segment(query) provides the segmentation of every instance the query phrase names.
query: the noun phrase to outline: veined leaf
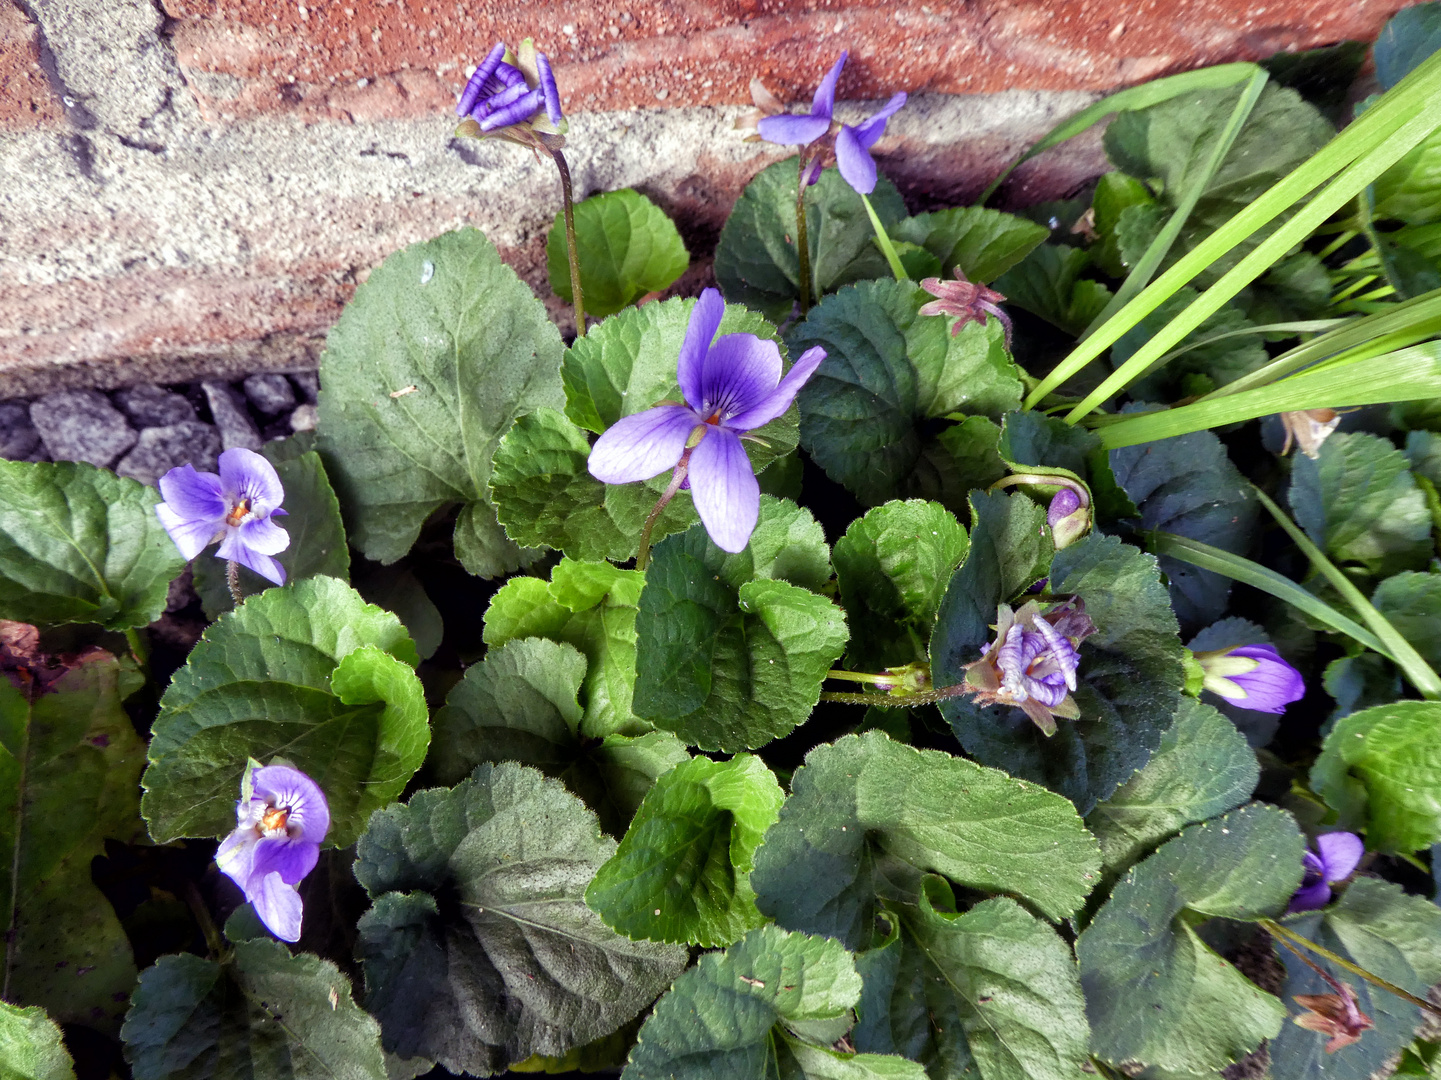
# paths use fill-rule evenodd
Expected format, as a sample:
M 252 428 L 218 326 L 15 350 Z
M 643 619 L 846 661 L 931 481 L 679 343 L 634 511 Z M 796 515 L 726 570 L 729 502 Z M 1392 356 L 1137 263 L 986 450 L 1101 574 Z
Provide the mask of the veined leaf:
M 72 1058 L 65 1047 L 59 1027 L 47 1017 L 44 1010 L 38 1007 L 23 1008 L 0 1001 L 0 1070 L 15 1080 L 75 1080 Z
M 574 205 L 575 240 L 586 314 L 600 318 L 616 313 L 646 294 L 666 289 L 689 267 L 689 256 L 678 232 L 669 217 L 649 199 L 629 188 L 594 195 Z M 573 300 L 563 212 L 558 212 L 546 242 L 547 269 L 552 292 L 568 303 Z

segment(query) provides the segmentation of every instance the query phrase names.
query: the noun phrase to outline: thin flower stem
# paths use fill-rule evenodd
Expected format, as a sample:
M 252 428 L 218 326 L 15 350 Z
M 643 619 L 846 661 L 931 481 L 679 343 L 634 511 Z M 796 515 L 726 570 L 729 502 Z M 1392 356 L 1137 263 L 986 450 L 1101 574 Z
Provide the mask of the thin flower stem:
M 127 628 L 124 633 L 132 656 L 146 680 L 150 681 L 149 649 L 147 644 L 137 628 Z
M 964 684 L 912 693 L 892 691 L 883 695 L 879 694 L 848 693 L 840 692 L 822 692 L 819 700 L 870 706 L 877 705 L 887 707 L 906 708 L 935 703 L 969 692 L 970 688 Z
M 557 149 L 550 149 L 560 175 L 563 197 L 563 207 L 567 249 L 573 297 L 573 305 L 577 337 L 585 336 L 586 326 L 574 221 L 572 182 L 566 161 L 561 151 Z
M 1299 945 L 1319 955 L 1347 971 L 1437 1016 L 1441 1016 L 1441 1007 L 1414 995 L 1319 945 L 1299 935 L 1272 919 L 1261 918 L 1259 924 L 1299 956 L 1299 952 L 1293 945 Z
M 796 228 L 797 236 L 799 303 L 802 320 L 806 317 L 810 306 L 810 267 L 805 200 L 807 186 L 806 177 L 810 165 L 804 147 L 798 156 L 798 188 L 796 202 Z
M 678 462 L 670 483 L 648 516 L 643 526 L 635 568 L 643 571 L 648 564 L 653 527 L 668 504 L 679 490 L 686 476 L 692 448 L 687 446 Z
M 185 899 L 203 934 L 212 955 L 218 958 L 225 952 L 227 946 L 216 927 L 204 900 L 195 884 L 187 881 L 182 891 Z
M 833 669 L 827 672 L 826 677 L 863 683 L 891 686 L 897 682 L 897 676 L 891 675 L 882 675 Z
M 872 224 L 876 237 L 877 242 L 885 256 L 896 281 L 903 281 L 910 280 L 894 248 L 892 242 L 868 198 L 864 193 L 860 196 Z
M 226 579 L 227 585 L 235 605 L 239 606 L 244 599 L 244 594 L 241 589 L 239 575 L 239 564 L 231 559 L 227 564 Z

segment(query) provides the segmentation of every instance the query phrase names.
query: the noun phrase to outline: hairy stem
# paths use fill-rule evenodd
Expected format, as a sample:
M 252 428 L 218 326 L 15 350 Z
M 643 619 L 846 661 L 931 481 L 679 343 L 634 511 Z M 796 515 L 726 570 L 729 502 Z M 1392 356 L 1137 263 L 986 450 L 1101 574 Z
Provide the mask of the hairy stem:
M 864 673 L 833 669 L 826 673 L 827 678 L 846 680 L 856 682 L 889 686 L 894 685 L 897 681 L 898 676 Z
M 885 256 L 896 281 L 904 281 L 909 280 L 886 230 L 875 211 L 869 199 L 864 193 L 860 195 L 873 227 L 877 242 Z
M 687 446 L 677 464 L 670 483 L 647 517 L 642 529 L 636 563 L 636 570 L 644 570 L 648 564 L 653 527 L 665 508 L 679 490 L 686 476 L 692 448 Z
M 971 688 L 964 684 L 954 686 L 938 688 L 920 692 L 891 692 L 883 695 L 877 694 L 833 692 L 822 692 L 819 700 L 862 705 L 880 705 L 885 707 L 906 708 L 939 702 L 968 692 Z
M 799 267 L 800 314 L 803 320 L 807 315 L 810 304 L 810 291 L 811 277 L 805 203 L 805 196 L 807 187 L 806 178 L 810 162 L 803 146 L 798 156 L 798 188 L 796 202 L 796 216 L 797 248 Z
M 551 153 L 560 175 L 563 197 L 563 207 L 566 239 L 573 298 L 573 305 L 577 337 L 583 337 L 586 332 L 586 326 L 574 221 L 572 182 L 566 161 L 560 149 L 551 149 Z
M 184 898 L 203 934 L 212 956 L 219 958 L 224 952 L 226 945 L 215 925 L 208 908 L 195 883 L 187 881 L 182 890 Z
M 239 564 L 233 560 L 227 561 L 226 579 L 227 585 L 235 605 L 239 606 L 245 598 L 240 586 L 239 571 Z
M 1292 951 L 1301 955 L 1294 945 L 1299 945 L 1313 952 L 1362 979 L 1435 1015 L 1441 1016 L 1441 1007 L 1414 995 L 1319 945 L 1295 933 L 1275 920 L 1263 918 L 1258 923 Z

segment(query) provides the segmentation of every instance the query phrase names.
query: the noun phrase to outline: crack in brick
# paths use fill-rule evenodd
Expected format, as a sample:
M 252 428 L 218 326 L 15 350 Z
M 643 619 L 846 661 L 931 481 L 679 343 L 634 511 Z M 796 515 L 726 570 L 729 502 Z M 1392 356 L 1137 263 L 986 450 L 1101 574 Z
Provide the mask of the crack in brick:
M 59 72 L 57 55 L 51 45 L 43 22 L 27 0 L 12 0 L 13 4 L 29 21 L 35 28 L 37 49 L 40 66 L 52 88 L 65 110 L 68 118 L 74 126 L 82 130 L 94 130 L 100 126 L 97 118 L 83 102 L 85 96 L 73 91 L 64 81 Z

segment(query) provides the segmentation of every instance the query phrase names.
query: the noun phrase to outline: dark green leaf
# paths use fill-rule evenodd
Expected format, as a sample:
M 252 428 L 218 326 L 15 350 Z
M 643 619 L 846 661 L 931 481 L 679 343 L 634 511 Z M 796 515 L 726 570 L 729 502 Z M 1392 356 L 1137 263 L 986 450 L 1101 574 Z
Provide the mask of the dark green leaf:
M 958 422 L 944 426 L 924 442 L 908 486 L 925 499 L 938 503 L 954 513 L 963 513 L 967 507 L 967 500 L 971 490 L 987 488 L 1010 471 L 998 452 L 1001 429 L 994 421 L 982 416 L 966 416 Z
M 1340 900 L 1324 912 L 1309 912 L 1284 920 L 1296 932 L 1421 998 L 1441 977 L 1441 909 L 1419 897 L 1405 895 L 1397 885 L 1362 876 L 1347 887 Z M 1359 1009 L 1371 1018 L 1375 1026 L 1364 1033 L 1360 1041 L 1330 1054 L 1325 1052 L 1326 1037 L 1288 1023 L 1270 1043 L 1272 1076 L 1282 1080 L 1363 1080 L 1388 1067 L 1394 1054 L 1412 1040 L 1424 1016 L 1419 1009 L 1315 954 L 1307 956 L 1357 993 Z M 1312 969 L 1278 946 L 1287 971 L 1282 1000 L 1292 1004 L 1294 995 L 1335 993 Z
M 918 468 L 924 458 L 944 453 L 928 437 L 929 422 L 956 412 L 994 417 L 1018 406 L 1022 387 L 1015 364 L 1004 349 L 1002 330 L 994 319 L 984 328 L 971 323 L 952 337 L 946 319 L 916 314 L 927 295 L 909 282 L 882 280 L 861 283 L 825 299 L 787 338 L 795 353 L 819 344 L 827 350 L 827 358 L 799 395 L 803 446 L 828 474 L 854 492 L 865 505 L 876 505 L 895 495 L 925 494 L 926 472 Z
M 1380 583 L 1371 597 L 1371 603 L 1421 655 L 1433 667 L 1441 667 L 1441 574 L 1433 570 L 1427 573 L 1403 572 L 1388 578 Z
M 715 255 L 715 277 L 727 299 L 755 309 L 778 322 L 788 317 L 799 298 L 799 262 L 796 244 L 797 162 L 789 158 L 763 169 L 745 188 L 722 229 Z M 812 277 L 811 302 L 847 283 L 888 275 L 886 261 L 873 241 L 874 231 L 860 198 L 835 169 L 826 169 L 806 194 L 806 220 Z M 903 200 L 888 179 L 878 175 L 876 190 L 868 198 L 887 231 L 907 215 Z
M 1056 734 L 1047 738 L 1019 708 L 997 705 L 981 707 L 968 696 L 947 698 L 940 707 L 967 752 L 984 762 L 1063 793 L 1085 814 L 1145 764 L 1178 707 L 1182 682 L 1182 645 L 1155 559 L 1113 538 L 1093 534 L 1057 553 L 1049 568 L 1049 592 L 1056 597 L 1079 596 L 1099 631 L 1081 643 L 1076 700 L 1082 718 L 1060 722 Z M 938 687 L 961 684 L 964 666 L 980 656 L 990 641 L 998 603 L 1014 601 L 1029 582 L 1045 575 L 1049 543 L 1043 529 L 1045 511 L 1022 496 L 976 496 L 969 556 L 950 584 L 931 643 L 933 680 Z
M 853 522 L 835 547 L 834 556 L 840 595 L 852 633 L 847 652 L 851 664 L 864 671 L 926 660 L 926 650 L 946 583 L 967 552 L 968 536 L 950 512 L 936 503 L 912 500 L 887 502 Z
M 1236 307 L 1226 306 L 1210 316 L 1176 347 L 1190 349 L 1149 373 L 1131 382 L 1127 391 L 1136 401 L 1168 400 L 1199 389 L 1205 391 L 1224 385 L 1265 365 L 1270 359 L 1259 335 L 1235 336 L 1189 348 L 1194 342 L 1251 328 L 1251 322 Z M 1118 368 L 1195 300 L 1199 294 L 1189 287 L 1181 287 L 1133 328 L 1120 337 L 1109 352 L 1112 368 Z
M 874 730 L 813 749 L 792 778 L 792 792 L 758 854 L 751 880 L 760 910 L 786 928 L 835 936 L 853 950 L 869 944 L 877 908 L 885 898 L 912 899 L 920 874 L 935 871 L 965 886 L 1024 897 L 1052 919 L 1064 918 L 1078 907 L 1097 879 L 1099 851 L 1070 804 L 1051 792 L 941 751 L 913 749 Z
M 165 692 L 153 730 L 142 808 L 154 839 L 163 843 L 179 837 L 223 836 L 234 827 L 234 806 L 247 760 L 282 757 L 315 780 L 327 796 L 333 822 L 328 842 L 343 847 L 353 843 L 371 812 L 396 798 L 423 761 L 430 734 L 422 687 L 412 668 L 419 661 L 413 644 L 395 615 L 366 604 L 348 585 L 330 578 L 318 577 L 253 597 L 210 628 Z
M 609 734 L 640 735 L 652 730 L 650 723 L 638 719 L 632 712 L 632 694 L 636 676 L 636 607 L 645 578 L 642 572 L 619 569 L 606 562 L 583 563 L 564 558 L 553 570 L 550 583 L 530 576 L 511 579 L 495 594 L 485 614 L 484 641 L 493 648 L 518 638 L 541 637 L 575 646 L 585 655 L 588 665 L 582 696 L 585 711 L 580 730 L 584 738 L 603 738 Z
M 1090 249 L 1091 259 L 1111 277 L 1124 278 L 1134 262 L 1133 244 L 1128 241 L 1123 252 L 1120 229 L 1123 217 L 1131 207 L 1155 207 L 1156 201 L 1144 183 L 1118 170 L 1104 174 L 1098 181 L 1092 200 L 1093 226 L 1101 240 Z
M 1340 719 L 1328 734 L 1310 775 L 1311 786 L 1340 817 L 1340 827 L 1365 831 L 1368 850 L 1409 853 L 1441 842 L 1441 702 L 1400 701 L 1355 712 Z
M 640 1013 L 686 964 L 684 948 L 628 940 L 609 930 L 581 899 L 587 884 L 616 849 L 588 810 L 558 782 L 515 763 L 479 766 L 472 777 L 452 789 L 427 789 L 374 814 L 359 844 L 355 873 L 376 903 L 360 921 L 358 950 L 365 969 L 367 1009 L 380 1020 L 384 1048 L 403 1057 L 425 1056 L 453 1070 L 488 1076 L 535 1054 L 558 1056 L 610 1033 Z
M 749 877 L 762 836 L 774 822 L 785 797 L 772 773 L 760 759 L 744 753 L 722 763 L 699 757 L 681 763 L 661 777 L 647 795 L 615 854 L 602 866 L 586 891 L 586 902 L 609 926 L 634 939 L 690 943 L 710 948 L 728 945 L 765 921 L 756 908 Z
M 455 533 L 456 553 L 470 572 L 493 577 L 519 567 L 526 556 L 501 532 L 487 497 L 493 451 L 516 417 L 540 407 L 562 407 L 559 369 L 563 344 L 545 309 L 478 230 L 464 229 L 395 252 L 359 287 L 329 336 L 321 368 L 320 445 L 346 511 L 352 542 L 372 559 L 391 563 L 409 551 L 426 519 L 443 505 L 462 505 Z
M 1286 1006 L 1254 985 L 1205 945 L 1194 929 L 1195 916 L 1248 920 L 1280 913 L 1301 881 L 1304 839 L 1292 818 L 1276 808 L 1256 803 L 1219 818 L 1189 827 L 1128 873 L 1076 943 L 1092 1031 L 1092 1051 L 1108 1063 L 1137 1062 L 1182 1072 L 1220 1069 L 1255 1049 L 1262 1039 L 1276 1036 L 1286 1016 Z
M 182 572 L 184 561 L 154 514 L 156 490 L 85 463 L 29 463 L 0 459 L 0 618 L 43 625 L 71 622 L 94 622 L 114 631 L 151 623 L 164 612 L 170 580 Z
M 0 909 L 7 919 L 4 982 L 11 1000 L 43 1006 L 57 1021 L 91 1026 L 112 1035 L 117 1031 L 136 972 L 129 941 L 107 899 L 91 882 L 91 861 L 103 853 L 106 838 L 127 842 L 139 838 L 138 784 L 145 751 L 121 703 L 142 683 L 132 666 L 97 648 L 81 655 L 47 691 L 32 698 L 0 674 L 0 867 Z
M 1084 428 L 1067 424 L 1056 417 L 1050 417 L 1033 410 L 1006 413 L 997 450 L 1005 460 L 1016 465 L 1066 469 L 1084 479 L 1088 472 L 1087 458 L 1099 448 L 1099 437 Z
M 1138 856 L 1184 827 L 1242 805 L 1253 793 L 1261 773 L 1255 755 L 1234 725 L 1216 710 L 1191 698 L 1183 698 L 1175 719 L 1148 763 L 1088 816 L 1087 825 L 1100 843 L 1105 867 L 1115 873 L 1135 862 Z
M 656 545 L 640 599 L 637 627 L 634 711 L 700 749 L 732 752 L 757 747 L 786 734 L 805 720 L 817 702 L 825 674 L 840 657 L 847 638 L 844 615 L 834 603 L 810 590 L 817 576 L 803 562 L 804 584 L 772 579 L 785 569 L 792 550 L 803 560 L 825 547 L 818 530 L 804 542 L 788 545 L 774 559 L 765 559 L 753 536 L 751 547 L 731 556 L 715 546 L 700 525 Z M 809 514 L 763 496 L 758 537 L 780 531 L 772 521 L 803 518 L 814 526 Z
M 656 777 L 689 757 L 679 739 L 667 732 L 650 732 L 635 736 L 610 734 L 598 740 L 581 735 L 583 713 L 577 698 L 588 669 L 586 658 L 575 647 L 539 637 L 513 640 L 488 652 L 483 662 L 468 669 L 435 716 L 433 741 L 428 762 L 429 775 L 442 784 L 456 784 L 482 762 L 516 761 L 558 778 L 595 810 L 609 833 L 621 834 Z
M 1323 551 L 1338 563 L 1361 567 L 1365 572 L 1382 578 L 1403 570 L 1422 570 L 1433 552 L 1430 514 L 1423 496 L 1409 470 L 1408 459 L 1387 440 L 1367 433 L 1334 434 L 1321 445 L 1317 459 L 1299 455 L 1294 462 L 1289 501 L 1297 522 Z
M 64 1045 L 59 1027 L 47 1017 L 44 1010 L 38 1007 L 21 1008 L 0 1000 L 0 1073 L 12 1080 L 76 1080 L 72 1060 Z
M 599 319 L 619 311 L 647 294 L 666 289 L 689 267 L 689 256 L 678 232 L 668 216 L 648 198 L 628 188 L 591 196 L 574 206 L 575 239 L 586 313 Z M 570 304 L 573 300 L 563 212 L 558 212 L 545 245 L 551 291 Z
M 1249 484 L 1230 460 L 1220 439 L 1210 432 L 1198 432 L 1157 442 L 1110 450 L 1109 461 L 1114 478 L 1139 511 L 1141 529 L 1173 532 L 1240 555 L 1249 550 L 1259 508 Z M 1198 569 L 1166 555 L 1159 564 L 1169 580 L 1171 600 L 1182 624 L 1190 633 L 1216 620 L 1226 611 L 1232 582 L 1218 573 Z
M 258 938 L 234 943 L 232 956 L 221 964 L 189 954 L 167 956 L 143 973 L 122 1033 L 126 1056 L 136 1080 L 205 1080 L 212 1077 L 246 1077 L 255 1080 L 289 1080 L 301 1077 L 335 1077 L 347 1080 L 387 1080 L 376 1022 L 353 1002 L 349 981 L 333 964 L 308 954 L 294 956 L 278 941 Z
M 1344 41 L 1337 44 L 1295 52 L 1281 51 L 1259 62 L 1275 82 L 1295 90 L 1306 100 L 1315 106 L 1333 122 L 1338 121 L 1349 90 L 1366 58 L 1367 47 L 1360 41 Z
M 444 629 L 442 616 L 420 582 L 410 570 L 398 567 L 382 567 L 371 571 L 354 585 L 366 602 L 396 614 L 415 644 L 420 659 L 426 660 L 431 658 L 442 642 Z
M 994 286 L 1005 295 L 1010 303 L 1029 311 L 1073 336 L 1079 336 L 1112 298 L 1110 290 L 1100 283 L 1080 276 L 1091 264 L 1091 257 L 1085 250 L 1058 243 L 1044 243 L 1029 253 L 1025 259 L 995 281 Z
M 921 1065 L 893 1056 L 841 1053 L 828 1048 L 851 1027 L 851 1010 L 862 989 L 852 958 L 836 941 L 787 933 L 768 925 L 753 931 L 723 953 L 708 953 L 680 977 L 644 1024 L 622 1080 L 701 1080 L 722 1076 L 738 1080 L 764 1080 L 778 1076 L 788 1080 L 924 1080 Z
M 1251 323 L 1259 325 L 1327 318 L 1333 313 L 1329 310 L 1332 290 L 1331 274 L 1325 263 L 1313 253 L 1301 250 L 1280 261 L 1237 297 L 1236 305 L 1242 309 Z M 1261 341 L 1277 341 L 1293 336 L 1291 331 L 1273 331 L 1258 336 Z
M 1421 226 L 1441 220 L 1441 208 L 1437 207 L 1441 194 L 1441 136 L 1434 131 L 1381 175 L 1369 189 L 1372 217 L 1382 220 L 1397 220 L 1412 226 Z
M 1341 657 L 1326 666 L 1323 676 L 1323 686 L 1336 702 L 1333 717 L 1338 719 L 1351 713 L 1375 705 L 1391 703 L 1403 695 L 1402 682 L 1395 666 L 1383 657 L 1367 651 L 1356 657 Z
M 1422 62 L 1441 47 L 1441 5 L 1434 3 L 1420 3 L 1397 12 L 1383 28 L 1373 48 L 1373 55 L 1378 81 L 1384 89 L 1390 89 Z
M 284 489 L 286 516 L 275 520 L 291 536 L 288 548 L 275 557 L 285 569 L 288 584 L 319 575 L 348 580 L 351 563 L 338 501 L 329 481 L 319 455 L 312 450 L 295 456 L 286 452 L 286 441 L 265 443 L 261 450 L 274 466 Z M 226 564 L 211 552 L 204 553 L 195 561 L 195 585 L 207 618 L 212 621 L 235 606 L 226 582 Z M 250 596 L 272 587 L 273 583 L 244 567 L 239 568 L 242 595 Z
M 953 277 L 957 268 L 969 281 L 987 284 L 1012 267 L 1049 236 L 1049 230 L 1031 221 L 984 207 L 974 206 L 951 208 L 904 219 L 888 231 L 893 238 L 922 246 L 939 260 L 943 277 Z

